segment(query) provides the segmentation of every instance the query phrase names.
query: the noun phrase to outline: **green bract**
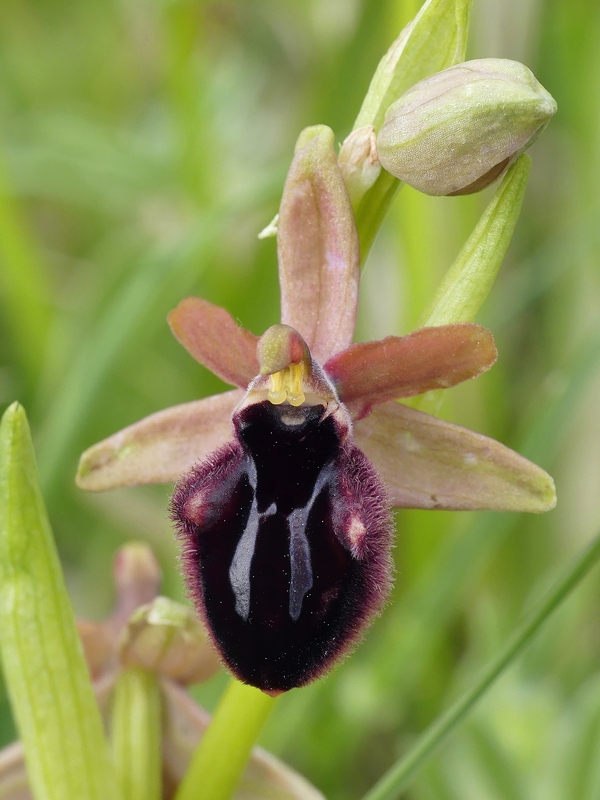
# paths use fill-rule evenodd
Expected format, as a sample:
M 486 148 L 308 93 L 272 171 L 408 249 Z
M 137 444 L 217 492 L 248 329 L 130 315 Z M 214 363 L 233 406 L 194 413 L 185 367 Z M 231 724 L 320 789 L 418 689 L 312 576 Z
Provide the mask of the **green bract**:
M 471 235 L 442 280 L 433 299 L 419 321 L 425 326 L 473 321 L 491 289 L 509 245 L 520 213 L 532 161 L 528 155 L 522 155 L 506 173 Z

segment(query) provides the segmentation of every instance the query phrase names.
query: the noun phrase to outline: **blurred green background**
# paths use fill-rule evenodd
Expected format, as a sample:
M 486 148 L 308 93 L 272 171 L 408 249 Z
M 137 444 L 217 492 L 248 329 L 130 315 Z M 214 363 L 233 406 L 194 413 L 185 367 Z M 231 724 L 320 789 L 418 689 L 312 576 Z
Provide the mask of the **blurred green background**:
M 224 385 L 190 358 L 168 332 L 165 315 L 184 295 L 197 294 L 228 308 L 242 324 L 258 334 L 279 319 L 275 242 L 255 236 L 275 214 L 296 136 L 307 124 L 328 123 L 340 142 L 348 134 L 379 57 L 420 6 L 413 0 L 77 0 L 5 0 L 0 6 L 0 404 L 20 399 L 30 415 L 48 506 L 76 611 L 99 619 L 112 602 L 111 559 L 117 546 L 133 538 L 151 542 L 163 564 L 166 594 L 182 596 L 167 508 L 168 487 L 142 487 L 91 497 L 72 484 L 79 452 L 94 442 L 156 410 L 219 391 Z M 397 582 L 392 601 L 357 652 L 325 680 L 282 698 L 260 741 L 311 779 L 332 800 L 357 799 L 497 652 L 520 617 L 600 525 L 600 5 L 594 0 L 474 0 L 469 57 L 506 57 L 524 61 L 558 101 L 559 113 L 531 151 L 533 167 L 522 216 L 502 272 L 478 320 L 493 329 L 500 354 L 498 365 L 481 379 L 448 391 L 440 415 L 497 438 L 540 463 L 556 477 L 560 505 L 544 517 L 436 512 L 398 513 Z M 600 797 L 600 590 L 597 571 L 568 600 L 520 661 L 506 673 L 469 720 L 403 795 L 414 800 L 592 800 Z M 404 188 L 389 215 L 364 272 L 358 338 L 367 339 L 410 331 L 489 197 L 429 198 Z M 211 709 L 227 678 L 221 674 L 195 693 Z M 15 736 L 4 693 L 0 689 L 0 745 Z

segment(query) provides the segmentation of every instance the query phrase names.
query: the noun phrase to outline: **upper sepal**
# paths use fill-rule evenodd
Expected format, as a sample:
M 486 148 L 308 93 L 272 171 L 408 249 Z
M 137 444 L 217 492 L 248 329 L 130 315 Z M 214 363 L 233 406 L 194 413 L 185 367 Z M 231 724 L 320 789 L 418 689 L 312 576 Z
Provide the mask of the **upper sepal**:
M 279 275 L 281 290 L 281 321 L 297 330 L 306 341 L 316 360 L 322 363 L 331 355 L 346 348 L 352 342 L 357 312 L 359 274 L 359 244 L 351 203 L 335 152 L 333 131 L 325 126 L 316 126 L 304 130 L 298 139 L 293 160 L 286 180 L 279 213 L 278 234 Z

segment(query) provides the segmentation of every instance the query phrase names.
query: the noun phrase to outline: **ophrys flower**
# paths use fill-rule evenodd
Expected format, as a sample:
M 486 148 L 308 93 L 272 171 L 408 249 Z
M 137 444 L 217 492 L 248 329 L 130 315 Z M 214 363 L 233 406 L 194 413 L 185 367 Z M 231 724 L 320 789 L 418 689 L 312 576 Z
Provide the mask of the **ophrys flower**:
M 301 133 L 283 194 L 278 223 L 278 247 L 283 325 L 271 327 L 261 339 L 240 328 L 226 311 L 198 298 L 185 299 L 168 317 L 174 333 L 196 360 L 239 389 L 157 413 L 89 449 L 82 458 L 77 482 L 92 491 L 142 483 L 178 481 L 172 508 L 181 535 L 189 590 L 224 660 L 238 677 L 269 692 L 283 691 L 314 679 L 351 648 L 381 607 L 390 584 L 390 523 L 387 507 L 544 511 L 555 503 L 553 482 L 545 472 L 498 442 L 397 403 L 396 399 L 454 385 L 489 369 L 497 357 L 491 332 L 469 323 L 422 329 L 411 335 L 352 345 L 358 300 L 359 246 L 352 209 L 335 154 L 333 131 L 320 125 Z

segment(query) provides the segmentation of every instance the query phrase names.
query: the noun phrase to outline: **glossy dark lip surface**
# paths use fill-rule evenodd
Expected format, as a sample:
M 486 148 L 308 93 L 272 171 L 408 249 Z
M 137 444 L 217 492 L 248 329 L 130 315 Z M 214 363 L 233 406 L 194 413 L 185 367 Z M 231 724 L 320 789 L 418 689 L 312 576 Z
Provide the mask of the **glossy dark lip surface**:
M 200 465 L 178 489 L 173 501 L 174 515 L 186 540 L 184 558 L 192 591 L 196 596 L 219 649 L 236 676 L 267 691 L 283 691 L 310 681 L 355 637 L 355 629 L 370 608 L 370 558 L 356 558 L 344 529 L 345 511 L 340 470 L 364 472 L 366 459 L 354 446 L 341 445 L 335 419 L 324 416 L 323 406 L 294 407 L 261 402 L 242 409 L 235 421 L 239 441 L 225 448 L 210 464 Z

